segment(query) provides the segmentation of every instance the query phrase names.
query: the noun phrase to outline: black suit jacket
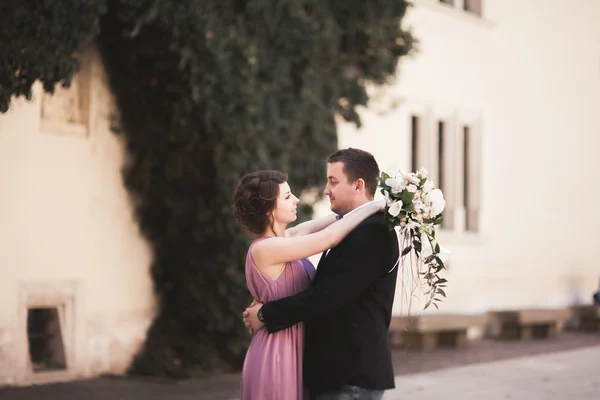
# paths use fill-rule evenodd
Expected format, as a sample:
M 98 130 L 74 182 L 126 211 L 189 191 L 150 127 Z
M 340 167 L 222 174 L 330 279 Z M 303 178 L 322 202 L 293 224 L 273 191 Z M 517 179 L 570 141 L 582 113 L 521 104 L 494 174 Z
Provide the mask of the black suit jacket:
M 367 389 L 383 390 L 394 388 L 394 376 L 387 334 L 390 322 L 398 269 L 394 267 L 399 255 L 398 239 L 395 232 L 389 230 L 383 213 L 378 213 L 366 219 L 325 256 L 319 262 L 315 278 L 310 288 L 296 295 L 262 305 L 262 312 L 266 329 L 272 333 L 305 320 L 304 381 L 313 394 L 340 388 L 344 385 L 353 385 Z

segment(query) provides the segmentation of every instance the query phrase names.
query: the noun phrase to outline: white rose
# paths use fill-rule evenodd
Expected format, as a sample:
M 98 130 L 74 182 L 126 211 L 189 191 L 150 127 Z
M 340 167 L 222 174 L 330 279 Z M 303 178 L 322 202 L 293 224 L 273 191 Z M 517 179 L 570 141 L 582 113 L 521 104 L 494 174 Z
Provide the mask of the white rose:
M 417 189 L 417 186 L 413 184 L 409 184 L 406 189 L 410 192 L 412 193 L 416 193 Z
M 439 189 L 434 189 L 425 196 L 425 200 L 431 204 L 433 216 L 437 216 L 444 210 L 446 202 L 444 200 L 442 191 Z
M 428 202 L 433 202 L 437 200 L 443 199 L 443 194 L 441 190 L 439 189 L 435 189 L 426 194 L 425 199 Z
M 422 188 L 422 190 L 424 194 L 428 194 L 433 188 L 433 182 L 429 180 L 427 180 L 424 184 Z
M 444 199 L 433 202 L 432 205 L 433 215 L 436 216 L 442 213 L 445 207 L 446 203 Z
M 393 194 L 399 193 L 403 191 L 405 187 L 405 185 L 400 181 L 395 178 L 389 178 L 385 180 L 385 184 L 391 188 Z
M 403 204 L 402 201 L 399 200 L 394 202 L 389 206 L 388 211 L 388 212 L 391 216 L 396 217 L 398 216 L 401 210 Z

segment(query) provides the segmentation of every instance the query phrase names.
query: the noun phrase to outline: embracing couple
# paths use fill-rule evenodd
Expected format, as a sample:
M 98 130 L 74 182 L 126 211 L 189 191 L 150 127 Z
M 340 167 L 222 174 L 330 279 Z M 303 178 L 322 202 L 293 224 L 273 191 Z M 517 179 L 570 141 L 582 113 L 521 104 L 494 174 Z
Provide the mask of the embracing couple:
M 245 324 L 253 335 L 243 366 L 241 400 L 318 400 L 381 399 L 385 390 L 394 387 L 394 376 L 387 334 L 390 322 L 396 284 L 399 247 L 395 231 L 389 230 L 384 214 L 385 201 L 373 201 L 378 184 L 379 168 L 371 153 L 353 148 L 336 151 L 327 159 L 327 184 L 323 194 L 329 197 L 333 214 L 286 229 L 287 225 L 296 220 L 298 199 L 291 191 L 285 174 L 277 171 L 258 171 L 243 176 L 233 195 L 233 216 L 249 232 L 256 236 L 247 253 L 245 274 L 248 287 L 255 301 L 243 314 Z M 322 252 L 317 271 L 307 258 Z

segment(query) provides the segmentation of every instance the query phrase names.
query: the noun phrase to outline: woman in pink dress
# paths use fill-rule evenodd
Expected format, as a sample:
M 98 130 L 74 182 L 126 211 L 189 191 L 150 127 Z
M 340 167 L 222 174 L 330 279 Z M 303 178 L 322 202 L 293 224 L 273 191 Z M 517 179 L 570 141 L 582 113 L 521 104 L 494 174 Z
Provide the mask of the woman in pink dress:
M 303 223 L 286 230 L 287 225 L 296 220 L 298 198 L 292 194 L 285 174 L 277 171 L 258 171 L 243 176 L 233 194 L 233 214 L 238 223 L 247 231 L 256 236 L 247 253 L 245 271 L 248 288 L 255 300 L 264 303 L 293 295 L 308 288 L 315 274 L 315 268 L 307 258 L 332 248 L 363 220 L 384 208 L 385 203 L 381 201 L 371 203 L 336 222 L 336 216 L 332 215 Z M 304 343 L 303 323 L 272 334 L 263 329 L 254 334 L 247 353 L 242 373 L 241 400 L 301 400 L 306 398 L 302 377 L 302 363 Z

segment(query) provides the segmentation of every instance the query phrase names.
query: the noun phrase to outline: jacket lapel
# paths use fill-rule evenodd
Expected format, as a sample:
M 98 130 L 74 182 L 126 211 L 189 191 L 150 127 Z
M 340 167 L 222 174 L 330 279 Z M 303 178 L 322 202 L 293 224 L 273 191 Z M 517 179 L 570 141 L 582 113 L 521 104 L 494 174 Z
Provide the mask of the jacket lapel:
M 325 251 L 318 262 L 315 278 L 312 282 L 316 282 L 320 280 L 326 272 L 327 268 L 333 261 L 337 256 L 339 249 L 339 245 L 333 248 L 325 255 Z

